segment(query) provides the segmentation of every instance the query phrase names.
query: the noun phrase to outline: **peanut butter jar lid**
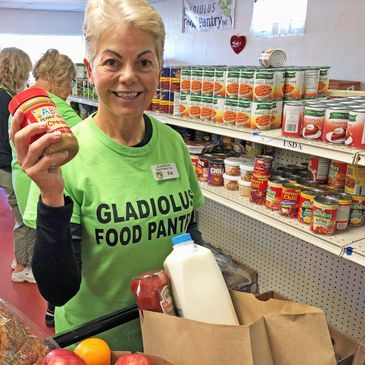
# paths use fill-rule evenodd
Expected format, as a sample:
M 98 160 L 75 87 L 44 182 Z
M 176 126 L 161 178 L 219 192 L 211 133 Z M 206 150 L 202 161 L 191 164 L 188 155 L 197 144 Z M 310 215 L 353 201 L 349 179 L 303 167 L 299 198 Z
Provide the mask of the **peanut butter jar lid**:
M 32 87 L 30 88 L 25 90 L 19 93 L 13 97 L 9 104 L 8 108 L 11 115 L 14 115 L 15 112 L 20 105 L 26 101 L 32 99 L 32 98 L 41 96 L 42 97 L 48 97 L 48 96 L 47 92 L 43 89 L 38 87 Z

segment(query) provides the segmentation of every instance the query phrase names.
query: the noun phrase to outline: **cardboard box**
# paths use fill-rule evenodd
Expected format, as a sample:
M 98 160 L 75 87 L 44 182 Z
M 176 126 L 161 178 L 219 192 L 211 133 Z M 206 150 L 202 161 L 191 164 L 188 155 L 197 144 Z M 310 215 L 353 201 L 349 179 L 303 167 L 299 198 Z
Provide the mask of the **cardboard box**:
M 354 354 L 356 350 L 356 342 L 346 336 L 340 332 L 330 325 L 328 325 L 329 330 L 331 338 L 334 344 L 335 353 L 339 355 L 340 359 L 337 362 L 338 365 L 352 365 L 353 363 Z M 266 301 L 270 299 L 286 300 L 290 300 L 282 295 L 274 291 L 269 291 L 256 295 L 257 298 L 261 300 Z M 365 342 L 364 344 L 364 355 L 365 353 Z M 363 363 L 359 363 L 359 365 L 363 365 Z
M 172 363 L 159 357 L 154 356 L 145 354 L 142 354 L 145 356 L 150 360 L 152 365 L 173 365 Z M 112 351 L 112 360 L 111 365 L 114 365 L 117 360 L 121 355 L 131 353 L 127 351 Z
M 330 79 L 329 82 L 329 89 L 351 90 L 360 90 L 361 85 L 361 81 L 342 80 Z

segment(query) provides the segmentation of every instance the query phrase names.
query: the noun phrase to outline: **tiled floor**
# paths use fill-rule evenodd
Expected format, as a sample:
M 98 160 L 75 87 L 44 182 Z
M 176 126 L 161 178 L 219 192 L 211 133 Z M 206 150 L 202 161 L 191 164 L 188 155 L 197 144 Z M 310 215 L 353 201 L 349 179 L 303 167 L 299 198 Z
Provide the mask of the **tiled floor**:
M 10 209 L 8 205 L 6 195 L 3 189 L 0 188 L 0 279 L 0 298 L 8 302 L 21 312 L 25 314 L 32 321 L 48 336 L 54 334 L 54 331 L 46 327 L 44 323 L 44 316 L 46 308 L 46 303 L 39 293 L 36 284 L 22 283 L 15 283 L 11 281 L 11 263 L 14 257 L 12 230 L 14 223 L 13 217 Z

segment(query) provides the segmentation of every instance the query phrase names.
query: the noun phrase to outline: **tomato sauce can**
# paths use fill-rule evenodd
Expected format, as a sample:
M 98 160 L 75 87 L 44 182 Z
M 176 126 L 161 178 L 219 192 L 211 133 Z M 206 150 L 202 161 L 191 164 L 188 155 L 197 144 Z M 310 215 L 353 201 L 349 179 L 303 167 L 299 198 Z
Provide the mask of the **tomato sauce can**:
M 334 187 L 343 188 L 345 184 L 346 173 L 347 167 L 347 163 L 342 162 L 333 160 L 331 160 L 329 168 L 328 177 L 328 185 Z
M 308 165 L 308 179 L 311 181 L 321 184 L 323 184 L 327 182 L 330 160 L 316 156 L 309 156 Z
M 352 201 L 349 220 L 349 225 L 352 226 L 356 226 L 354 227 L 360 226 L 364 224 L 365 214 L 365 196 L 361 196 L 353 195 L 352 197 Z
M 304 107 L 302 101 L 296 102 L 284 102 L 283 112 L 282 125 L 282 135 L 290 137 L 301 137 L 301 131 L 303 123 L 303 119 Z
M 280 67 L 284 65 L 287 59 L 287 56 L 285 51 L 281 49 L 275 49 L 269 48 L 271 49 L 266 49 L 262 51 L 259 57 L 259 61 L 261 65 L 268 68 L 271 67 Z
M 336 226 L 336 219 L 339 203 L 337 199 L 321 196 L 317 196 L 319 197 L 314 198 L 312 206 L 312 218 L 310 228 L 314 233 L 325 235 L 331 235 L 334 233 Z
M 359 108 L 353 109 L 349 111 L 349 115 L 346 132 L 346 136 L 345 145 L 356 148 L 365 148 L 365 108 Z
M 224 184 L 223 178 L 224 170 L 224 161 L 219 159 L 211 159 L 213 160 L 209 160 L 208 182 L 209 185 L 216 186 L 223 186 Z
M 266 208 L 274 210 L 280 210 L 280 205 L 282 198 L 283 183 L 288 183 L 288 180 L 283 178 L 277 178 L 271 177 L 268 181 L 268 188 L 267 188 L 265 204 Z
M 255 157 L 254 162 L 254 166 L 253 175 L 256 177 L 263 178 L 267 178 L 271 175 L 271 171 L 273 163 L 273 157 L 271 156 L 263 155 L 259 155 Z
M 286 217 L 292 218 L 296 218 L 298 214 L 298 206 L 299 198 L 301 190 L 298 186 L 289 183 L 285 183 L 282 187 L 282 199 L 280 205 L 280 214 Z
M 298 206 L 298 221 L 304 223 L 309 224 L 311 223 L 312 215 L 312 206 L 313 200 L 314 198 L 323 194 L 323 191 L 319 189 L 303 189 L 300 194 Z
M 351 209 L 352 201 L 352 197 L 350 194 L 344 193 L 329 193 L 327 196 L 331 198 L 334 198 L 338 200 L 339 204 L 336 217 L 336 230 L 341 231 L 342 231 L 346 230 L 349 224 L 350 213 Z

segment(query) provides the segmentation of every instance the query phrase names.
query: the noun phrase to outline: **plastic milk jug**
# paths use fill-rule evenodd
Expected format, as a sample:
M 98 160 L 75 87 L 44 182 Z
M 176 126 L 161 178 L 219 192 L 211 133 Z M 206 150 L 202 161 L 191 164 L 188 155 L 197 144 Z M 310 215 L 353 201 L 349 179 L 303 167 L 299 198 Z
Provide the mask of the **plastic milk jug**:
M 239 324 L 230 295 L 222 274 L 213 254 L 210 249 L 194 243 L 189 233 L 187 233 L 172 238 L 173 250 L 166 258 L 164 262 L 164 267 L 170 277 L 172 293 L 176 309 L 178 315 L 186 318 L 203 322 L 218 324 L 237 325 Z

